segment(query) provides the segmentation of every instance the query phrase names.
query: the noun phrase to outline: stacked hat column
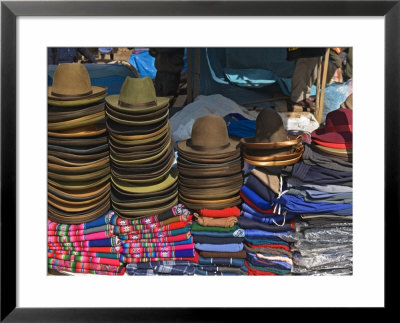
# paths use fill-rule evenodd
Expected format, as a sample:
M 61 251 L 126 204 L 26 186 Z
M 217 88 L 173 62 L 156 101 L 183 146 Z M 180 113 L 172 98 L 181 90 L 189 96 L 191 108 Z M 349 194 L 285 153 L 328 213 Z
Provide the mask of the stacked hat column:
M 290 237 L 289 241 L 293 242 L 292 249 L 294 253 L 294 264 L 293 273 L 307 275 L 348 275 L 352 273 L 352 110 L 342 108 L 328 113 L 326 119 L 326 126 L 316 130 L 311 135 L 312 141 L 311 145 L 306 145 L 302 160 L 287 171 L 289 176 L 287 193 L 280 198 L 280 202 L 283 208 L 300 214 L 301 219 L 296 225 L 299 231 Z
M 293 232 L 294 226 L 293 219 L 295 215 L 280 210 L 276 205 L 276 200 L 282 193 L 284 186 L 281 171 L 283 166 L 292 164 L 299 160 L 304 149 L 301 138 L 289 138 L 284 128 L 282 120 L 278 113 L 268 108 L 259 113 L 256 120 L 256 133 L 254 137 L 242 138 L 241 141 L 246 171 L 245 183 L 242 187 L 240 193 L 243 200 L 242 209 L 243 215 L 240 219 L 239 224 L 245 230 L 245 249 L 247 253 L 245 263 L 248 269 L 249 275 L 281 275 L 290 274 L 293 266 L 289 243 L 281 237 Z
M 242 171 L 242 162 L 239 149 L 234 141 L 229 138 L 225 121 L 220 116 L 209 114 L 196 119 L 192 128 L 191 138 L 178 143 L 179 195 L 179 199 L 185 206 L 197 211 L 196 220 L 192 227 L 192 232 L 196 249 L 200 253 L 199 262 L 196 272 L 203 275 L 230 274 L 241 274 L 246 273 L 243 269 L 243 233 L 237 225 L 237 217 L 241 214 L 237 206 L 241 202 L 239 192 L 243 180 Z M 232 262 L 232 258 L 238 260 Z
M 178 205 L 178 172 L 174 166 L 175 156 L 173 151 L 168 117 L 169 113 L 168 98 L 162 97 L 156 97 L 154 86 L 151 78 L 133 78 L 127 77 L 122 85 L 120 94 L 106 97 L 107 126 L 109 133 L 109 138 L 111 165 L 111 200 L 113 209 L 119 217 L 118 233 L 123 245 L 121 260 L 129 265 L 128 273 L 133 274 L 149 273 L 153 268 L 155 261 L 171 261 L 186 257 L 194 257 L 194 247 L 190 232 L 191 224 L 191 216 L 186 209 Z
M 89 223 L 107 213 L 110 207 L 110 170 L 108 141 L 106 132 L 104 99 L 106 95 L 106 88 L 91 85 L 89 74 L 83 64 L 68 63 L 58 65 L 53 78 L 53 82 L 48 91 L 48 228 L 49 268 L 57 268 L 69 271 L 79 271 L 83 272 L 94 271 L 98 273 L 112 274 L 121 273 L 120 263 L 115 254 L 108 254 L 108 258 L 104 261 L 92 253 L 83 244 L 94 244 L 82 241 L 102 238 L 107 239 L 114 235 L 107 227 L 95 228 L 91 227 Z M 111 264 L 117 267 L 112 268 L 106 267 Z
M 169 121 L 168 98 L 156 97 L 153 83 L 150 77 L 140 78 L 133 78 L 127 77 L 122 85 L 120 94 L 106 97 L 107 126 L 110 138 L 111 176 L 112 187 L 111 192 L 112 207 L 119 216 L 129 219 L 148 216 L 164 212 L 177 204 L 178 199 L 177 174 L 177 169 L 172 167 L 174 162 L 174 153 L 172 148 Z
M 88 72 L 82 64 L 71 63 L 69 64 L 60 64 L 55 71 L 52 85 L 49 89 L 48 99 L 48 210 L 50 219 L 62 223 L 80 223 L 92 220 L 102 215 L 109 209 L 110 185 L 109 181 L 110 173 L 109 155 L 105 123 L 104 98 L 106 94 L 106 87 L 91 86 Z

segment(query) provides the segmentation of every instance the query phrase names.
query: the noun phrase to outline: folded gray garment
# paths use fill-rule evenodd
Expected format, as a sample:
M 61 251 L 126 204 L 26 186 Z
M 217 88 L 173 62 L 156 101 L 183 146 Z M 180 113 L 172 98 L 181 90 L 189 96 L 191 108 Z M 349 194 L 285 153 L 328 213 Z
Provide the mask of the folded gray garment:
M 324 192 L 333 193 L 335 193 L 352 192 L 353 190 L 352 186 L 344 185 L 320 185 L 316 184 L 306 183 L 296 178 L 290 177 L 289 177 L 287 181 L 288 187 L 303 187 L 313 189 Z
M 353 167 L 352 162 L 345 161 L 337 158 L 333 158 L 325 156 L 319 153 L 312 149 L 310 145 L 304 144 L 304 153 L 303 151 L 302 159 L 305 164 L 319 166 L 330 169 L 340 171 L 347 172 L 351 172 Z
M 342 203 L 350 204 L 354 201 L 353 200 L 352 192 L 347 192 L 335 193 L 330 195 L 323 198 L 315 198 L 309 195 L 307 191 L 308 190 L 294 188 L 290 188 L 286 194 L 289 194 L 301 197 L 306 201 L 313 202 L 329 203 L 334 204 L 344 204 Z

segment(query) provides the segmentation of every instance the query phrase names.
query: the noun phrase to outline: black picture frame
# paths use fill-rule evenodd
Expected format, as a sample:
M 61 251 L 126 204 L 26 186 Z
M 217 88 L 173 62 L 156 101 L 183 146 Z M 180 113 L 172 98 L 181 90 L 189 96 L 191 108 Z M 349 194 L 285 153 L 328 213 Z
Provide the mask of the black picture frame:
M 88 321 L 105 322 L 152 321 L 156 322 L 167 321 L 182 322 L 193 321 L 224 320 L 237 321 L 236 315 L 244 309 L 220 308 L 209 309 L 175 308 L 97 308 L 17 308 L 16 303 L 16 181 L 16 57 L 16 20 L 18 16 L 384 16 L 385 22 L 385 144 L 384 164 L 385 171 L 385 309 L 389 309 L 392 305 L 389 300 L 390 289 L 398 286 L 396 273 L 389 273 L 388 254 L 395 255 L 393 243 L 389 243 L 389 239 L 397 236 L 399 225 L 399 192 L 398 188 L 399 174 L 399 137 L 400 52 L 400 1 L 262 1 L 103 1 L 99 2 L 81 1 L 1 1 L 1 251 L 1 322 L 84 322 Z M 259 308 L 253 314 L 258 315 Z

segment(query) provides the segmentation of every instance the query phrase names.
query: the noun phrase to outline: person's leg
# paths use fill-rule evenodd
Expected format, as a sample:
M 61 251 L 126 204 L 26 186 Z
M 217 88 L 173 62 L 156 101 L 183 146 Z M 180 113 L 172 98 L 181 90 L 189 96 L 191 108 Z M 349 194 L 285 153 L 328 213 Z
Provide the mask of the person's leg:
M 315 82 L 317 78 L 317 71 L 318 57 L 314 57 L 310 58 L 301 58 L 296 61 L 295 69 L 292 76 L 292 82 L 291 101 L 296 103 L 305 100 L 309 97 L 310 93 L 311 87 Z

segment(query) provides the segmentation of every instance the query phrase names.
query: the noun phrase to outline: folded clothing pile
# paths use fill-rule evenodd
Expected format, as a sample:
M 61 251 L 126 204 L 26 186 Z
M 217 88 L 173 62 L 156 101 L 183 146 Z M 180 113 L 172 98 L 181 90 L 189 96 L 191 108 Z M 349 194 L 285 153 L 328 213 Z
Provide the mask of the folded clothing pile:
M 132 219 L 159 214 L 169 209 L 178 203 L 177 169 L 173 167 L 175 157 L 172 146 L 169 122 L 169 99 L 165 97 L 157 97 L 153 83 L 149 77 L 139 78 L 127 77 L 122 85 L 120 94 L 107 96 L 106 101 L 107 127 L 109 134 L 109 141 L 111 164 L 111 198 L 112 206 L 116 213 L 122 217 Z
M 275 213 L 274 207 L 272 202 L 278 195 L 280 188 L 280 178 L 269 169 L 265 167 L 255 167 L 245 178 L 245 183 L 241 189 L 241 195 L 244 202 L 242 205 L 242 215 L 239 219 L 238 224 L 244 229 L 245 235 L 245 241 L 246 259 L 245 264 L 248 269 L 249 275 L 283 275 L 290 274 L 293 266 L 292 255 L 290 248 L 289 243 L 283 240 L 280 236 L 293 232 L 295 227 L 293 222 L 294 214 L 287 213 L 283 215 Z
M 115 226 L 109 223 L 114 215 L 114 211 L 109 211 L 94 221 L 78 224 L 60 224 L 54 221 L 48 220 L 48 268 L 60 271 L 79 273 L 86 273 L 108 275 L 123 275 L 125 272 L 124 264 L 120 261 L 120 248 L 121 242 L 114 230 Z
M 218 210 L 210 209 L 202 209 L 194 214 L 196 220 L 192 226 L 192 233 L 196 251 L 199 253 L 198 261 L 198 265 L 195 269 L 196 274 L 201 275 L 247 275 L 247 270 L 244 265 L 245 251 L 243 250 L 244 232 L 238 225 L 238 218 L 240 215 L 240 209 L 236 206 Z
M 52 85 L 48 89 L 48 215 L 49 219 L 58 223 L 71 224 L 85 223 L 101 216 L 110 208 L 110 167 L 108 141 L 105 122 L 105 99 L 107 88 L 91 85 L 89 74 L 83 64 L 73 63 L 58 64 L 55 71 Z
M 169 210 L 160 214 L 138 219 L 134 219 L 130 220 L 119 217 L 113 219 L 113 224 L 117 225 L 116 229 L 121 240 L 121 255 L 120 260 L 127 265 L 127 271 L 129 275 L 155 275 L 160 274 L 179 275 L 193 275 L 196 262 L 193 238 L 191 234 L 192 218 L 191 212 L 181 204 L 177 204 Z
M 293 273 L 305 275 L 347 275 L 352 274 L 352 155 L 352 110 L 341 108 L 329 113 L 326 118 L 326 127 L 315 130 L 311 135 L 312 141 L 311 145 L 306 145 L 302 160 L 295 165 L 286 167 L 283 171 L 287 177 L 287 191 L 275 201 L 286 210 L 301 215 L 296 224 L 296 233 L 282 238 L 292 243 L 292 250 L 294 258 L 294 264 Z

